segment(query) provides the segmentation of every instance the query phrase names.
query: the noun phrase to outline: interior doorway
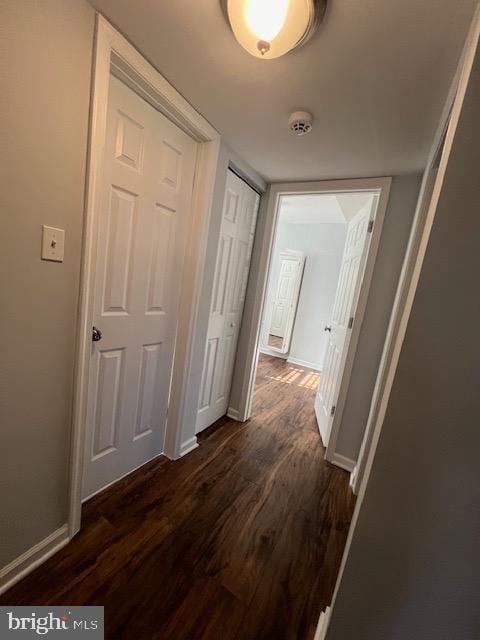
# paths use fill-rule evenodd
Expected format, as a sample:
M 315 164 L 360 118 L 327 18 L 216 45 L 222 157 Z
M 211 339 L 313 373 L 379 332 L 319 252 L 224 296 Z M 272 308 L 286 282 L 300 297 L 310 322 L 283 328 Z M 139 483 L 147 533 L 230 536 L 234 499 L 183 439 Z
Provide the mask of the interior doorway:
M 366 268 L 376 250 L 376 244 L 373 240 L 375 225 L 377 240 L 384 212 L 379 213 L 380 190 L 376 189 L 354 189 L 346 191 L 289 192 L 278 196 L 275 210 L 261 318 L 256 362 L 264 368 L 269 359 L 275 359 L 276 378 L 285 381 L 284 393 L 287 397 L 290 389 L 300 381 L 307 381 L 316 393 L 306 401 L 311 405 L 305 410 L 313 412 L 323 446 L 328 450 L 352 339 L 354 326 L 361 324 L 364 306 L 360 303 L 366 298 L 371 274 Z M 254 416 L 254 404 L 250 415 Z

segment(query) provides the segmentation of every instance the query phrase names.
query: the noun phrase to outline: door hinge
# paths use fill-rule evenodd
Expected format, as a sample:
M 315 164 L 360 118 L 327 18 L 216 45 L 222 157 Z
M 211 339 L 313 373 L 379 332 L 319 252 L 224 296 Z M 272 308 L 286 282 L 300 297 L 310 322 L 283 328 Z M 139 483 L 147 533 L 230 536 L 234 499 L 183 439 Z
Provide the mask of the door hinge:
M 350 317 L 348 324 L 348 329 L 351 329 L 353 327 L 354 317 Z
M 374 220 L 370 220 L 368 226 L 368 233 L 372 233 L 374 225 Z
M 335 413 L 336 407 L 334 404 L 331 409 L 331 417 L 333 417 Z

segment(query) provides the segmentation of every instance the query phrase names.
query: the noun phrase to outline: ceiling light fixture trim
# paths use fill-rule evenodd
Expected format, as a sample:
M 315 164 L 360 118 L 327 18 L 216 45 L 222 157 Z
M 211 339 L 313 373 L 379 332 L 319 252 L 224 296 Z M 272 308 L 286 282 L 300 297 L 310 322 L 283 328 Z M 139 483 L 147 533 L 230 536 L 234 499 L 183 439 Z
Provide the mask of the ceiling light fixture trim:
M 263 59 L 273 59 L 281 56 L 303 45 L 309 40 L 324 18 L 327 0 L 220 0 L 221 7 L 228 24 L 240 45 L 253 56 Z

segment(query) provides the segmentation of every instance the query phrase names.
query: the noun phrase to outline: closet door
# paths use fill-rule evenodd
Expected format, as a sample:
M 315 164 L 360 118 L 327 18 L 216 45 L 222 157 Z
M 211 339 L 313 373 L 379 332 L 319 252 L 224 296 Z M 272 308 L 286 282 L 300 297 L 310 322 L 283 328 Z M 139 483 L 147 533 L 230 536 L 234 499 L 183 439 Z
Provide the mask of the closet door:
M 280 254 L 280 265 L 278 279 L 275 290 L 275 295 L 272 306 L 271 315 L 271 320 L 269 329 L 268 338 L 272 336 L 283 339 L 280 341 L 274 341 L 273 346 L 267 339 L 267 346 L 272 347 L 276 347 L 283 353 L 287 353 L 289 350 L 293 331 L 294 321 L 299 299 L 305 261 L 305 257 L 301 255 L 291 255 L 285 252 Z
M 217 254 L 212 303 L 210 314 L 196 427 L 197 433 L 209 426 L 227 412 L 235 357 L 243 309 L 259 201 L 259 195 L 233 172 L 229 169 L 223 206 L 221 230 Z

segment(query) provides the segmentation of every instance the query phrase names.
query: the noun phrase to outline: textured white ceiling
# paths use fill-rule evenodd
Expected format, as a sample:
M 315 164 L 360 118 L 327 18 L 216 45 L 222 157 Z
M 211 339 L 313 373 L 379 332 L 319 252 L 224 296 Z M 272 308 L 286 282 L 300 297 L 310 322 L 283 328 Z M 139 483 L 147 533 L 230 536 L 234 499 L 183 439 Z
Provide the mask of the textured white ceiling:
M 225 23 L 218 0 L 91 0 L 92 4 L 111 20 L 182 94 L 215 126 L 229 145 L 255 169 L 269 181 L 393 175 L 419 170 L 424 167 L 429 148 L 457 62 L 476 0 L 329 0 L 325 20 L 315 37 L 301 49 L 279 59 L 267 61 L 253 58 L 237 44 Z M 288 113 L 298 109 L 311 110 L 316 120 L 312 133 L 304 137 L 294 137 L 288 130 Z
M 366 206 L 371 204 L 373 195 L 366 193 L 333 195 L 327 194 L 312 194 L 288 196 L 282 196 L 279 214 L 281 223 L 300 224 L 310 224 L 339 223 L 343 224 L 352 219 L 354 215 Z

